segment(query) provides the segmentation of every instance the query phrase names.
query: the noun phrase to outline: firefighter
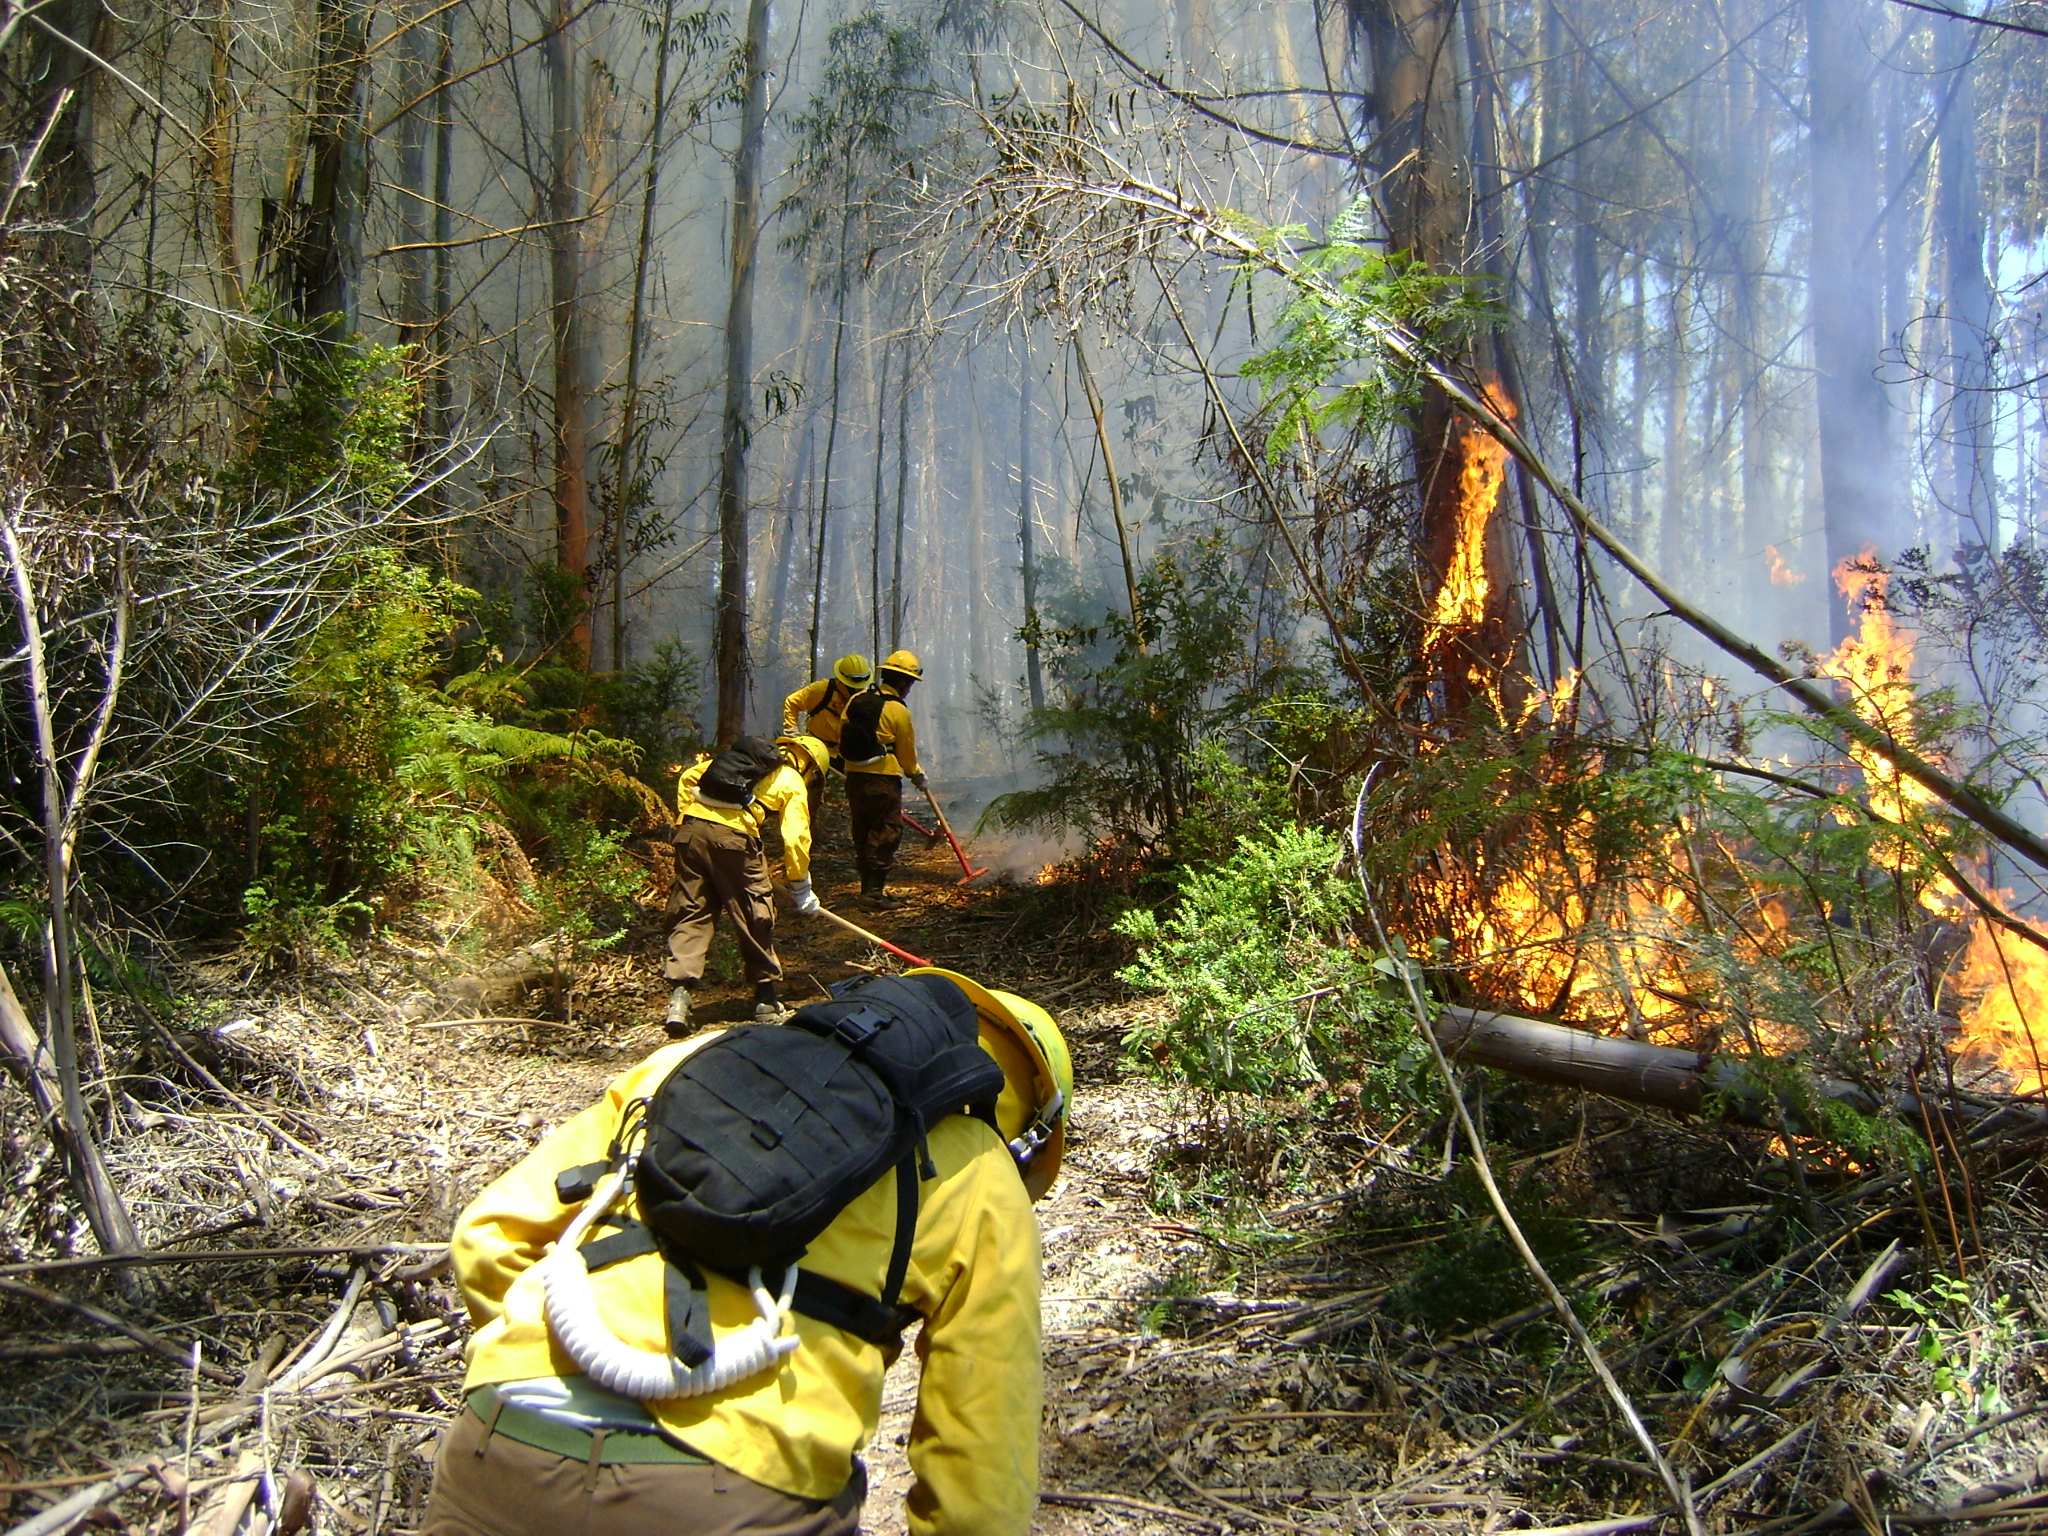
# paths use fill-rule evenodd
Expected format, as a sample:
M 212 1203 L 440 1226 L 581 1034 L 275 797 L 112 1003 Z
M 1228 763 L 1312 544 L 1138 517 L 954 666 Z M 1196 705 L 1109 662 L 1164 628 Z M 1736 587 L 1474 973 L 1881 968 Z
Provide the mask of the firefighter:
M 794 735 L 771 744 L 746 736 L 716 757 L 706 756 L 683 772 L 678 785 L 679 818 L 675 834 L 675 874 L 669 902 L 669 955 L 663 971 L 672 986 L 664 1023 L 671 1039 L 690 1033 L 691 994 L 701 981 L 720 911 L 728 914 L 759 1019 L 772 1019 L 781 1012 L 777 986 L 782 970 L 773 946 L 774 907 L 762 836 L 771 818 L 779 829 L 784 869 L 798 915 L 813 915 L 820 909 L 809 875 L 812 836 L 809 809 L 812 784 L 823 779 L 828 758 L 826 744 L 812 737 Z
M 886 1371 L 901 1347 L 889 1327 L 881 1344 L 795 1309 L 778 1325 L 777 1359 L 706 1393 L 639 1401 L 604 1390 L 576 1368 L 557 1330 L 566 1320 L 539 1262 L 579 1214 L 559 1191 L 564 1171 L 603 1163 L 629 1105 L 652 1094 L 679 1062 L 715 1035 L 657 1050 L 485 1190 L 456 1221 L 451 1261 L 474 1326 L 464 1386 L 467 1406 L 443 1440 L 420 1536 L 856 1536 L 866 1489 L 857 1450 L 877 1433 Z M 1042 1400 L 1039 1237 L 1032 1210 L 1058 1172 L 1073 1085 L 1070 1058 L 1055 1022 L 1037 1005 L 947 971 L 918 969 L 903 978 L 974 1013 L 982 1044 L 1003 1070 L 995 1126 L 961 1113 L 933 1121 L 899 1299 L 922 1323 L 917 1404 L 908 1439 L 907 1527 L 912 1536 L 1027 1536 L 1035 1509 Z M 805 1250 L 802 1268 L 870 1294 L 892 1262 L 900 1195 L 893 1170 L 855 1196 Z M 615 1339 L 661 1357 L 671 1346 L 672 1264 L 647 1243 L 591 1275 L 594 1307 Z M 710 1324 L 721 1343 L 757 1315 L 745 1286 L 712 1272 L 706 1279 Z M 651 1220 L 636 1196 L 615 1216 Z
M 842 722 L 841 746 L 855 855 L 863 897 L 871 906 L 891 903 L 885 885 L 901 839 L 903 778 L 907 777 L 922 790 L 927 782 L 916 755 L 915 726 L 904 700 L 923 674 L 918 656 L 907 650 L 892 651 L 877 670 L 877 686 L 850 702 Z
M 828 677 L 815 680 L 784 699 L 782 729 L 785 736 L 795 736 L 800 729 L 825 743 L 830 750 L 832 771 L 843 771 L 838 752 L 844 711 L 853 698 L 870 687 L 874 675 L 868 657 L 854 652 L 836 660 Z M 809 809 L 814 827 L 821 817 L 825 778 L 821 774 L 812 786 Z

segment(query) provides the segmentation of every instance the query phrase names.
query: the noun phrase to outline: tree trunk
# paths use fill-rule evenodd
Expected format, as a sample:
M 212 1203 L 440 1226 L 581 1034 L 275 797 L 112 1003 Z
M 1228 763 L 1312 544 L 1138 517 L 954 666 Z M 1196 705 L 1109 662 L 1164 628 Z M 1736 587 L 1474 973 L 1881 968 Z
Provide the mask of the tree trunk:
M 122 682 L 131 606 L 124 579 L 106 643 L 97 647 L 106 672 L 85 746 L 68 756 L 59 745 L 40 588 L 30 548 L 11 521 L 0 521 L 0 547 L 4 550 L 22 641 L 20 678 L 34 741 L 38 820 L 48 904 L 43 960 L 44 999 L 48 1026 L 44 1041 L 36 1042 L 9 984 L 0 998 L 0 1011 L 11 1005 L 19 1021 L 9 1021 L 7 1046 L 22 1064 L 27 1083 L 43 1109 L 71 1183 L 103 1251 L 112 1253 L 138 1250 L 141 1245 L 128 1212 L 99 1155 L 85 1101 L 77 1035 L 76 1003 L 77 957 L 69 902 L 74 844 L 81 829 L 91 778 Z
M 1663 482 L 1659 523 L 1660 566 L 1665 572 L 1686 569 L 1688 524 L 1685 514 L 1688 483 L 1691 381 L 1688 346 L 1690 302 L 1686 274 L 1674 270 L 1670 278 L 1666 389 L 1663 442 Z
M 401 345 L 417 346 L 432 321 L 429 250 L 432 210 L 428 182 L 429 137 L 432 126 L 428 105 L 408 109 L 397 126 L 395 197 L 401 247 L 396 264 L 399 283 L 398 338 Z M 401 34 L 395 88 L 402 101 L 416 101 L 430 89 L 436 39 L 425 23 L 425 4 L 413 4 L 400 13 Z
M 1940 23 L 1940 65 L 1948 73 L 1949 101 L 1940 126 L 1941 154 L 1940 216 L 1947 259 L 1948 303 L 1948 371 L 1952 384 L 1948 404 L 1955 548 L 1959 551 L 1978 549 L 1995 556 L 2000 546 L 1994 490 L 1990 386 L 1991 292 L 1985 258 L 1986 222 L 1980 184 L 1974 80 L 1976 29 L 1962 22 Z
M 828 425 L 822 459 L 813 568 L 809 638 L 809 677 L 819 676 L 821 662 L 820 645 L 832 492 L 832 472 L 843 401 L 843 378 L 841 366 L 846 325 L 846 306 L 850 281 L 845 259 L 851 217 L 850 211 L 842 216 L 838 281 L 829 383 Z
M 582 168 L 582 138 L 576 75 L 577 51 L 570 34 L 571 0 L 556 0 L 551 28 L 542 50 L 551 110 L 548 195 L 553 361 L 553 493 L 558 567 L 569 581 L 572 610 L 561 643 L 579 669 L 589 665 L 591 634 L 589 575 L 589 418 L 592 375 L 584 311 L 584 250 L 581 225 L 586 213 Z
M 1389 248 L 1442 275 L 1465 271 L 1465 233 L 1471 218 L 1471 181 L 1458 96 L 1453 0 L 1345 0 L 1354 31 L 1370 54 L 1370 92 L 1377 120 L 1369 170 L 1377 175 Z M 1431 574 L 1434 595 L 1450 578 L 1465 529 L 1463 475 L 1473 425 L 1460 419 L 1449 397 L 1437 388 L 1425 388 L 1410 438 L 1419 504 L 1418 547 Z M 1455 718 L 1466 710 L 1475 675 L 1499 677 L 1513 650 L 1513 592 L 1502 529 L 1506 520 L 1495 513 L 1482 531 L 1475 561 L 1487 584 L 1484 616 L 1437 650 L 1432 684 L 1440 688 L 1446 714 Z
M 1149 652 L 1141 611 L 1135 560 L 1124 516 L 1122 490 L 1105 418 L 1104 407 L 1080 337 L 1077 332 L 1072 339 L 1072 348 L 1090 412 L 1103 464 L 1110 508 L 1120 556 L 1135 650 L 1142 657 Z
M 744 728 L 748 692 L 747 613 L 748 522 L 747 460 L 752 382 L 752 341 L 760 172 L 766 124 L 769 10 L 767 0 L 749 0 L 743 64 L 744 75 L 741 135 L 735 159 L 730 261 L 731 285 L 725 336 L 726 391 L 722 427 L 718 502 L 720 562 L 715 651 L 717 706 L 714 743 L 728 745 Z
M 431 346 L 433 355 L 432 430 L 436 441 L 445 452 L 453 433 L 453 385 L 450 373 L 452 349 L 451 341 L 454 125 L 451 83 L 454 77 L 452 23 L 445 14 L 439 24 L 434 69 L 434 138 L 435 144 L 433 237 L 434 241 Z M 446 505 L 445 489 L 436 497 Z
M 93 248 L 93 224 L 97 195 L 97 180 L 92 154 L 97 112 L 95 68 L 79 49 L 102 50 L 108 14 L 101 0 L 56 0 L 38 15 L 66 41 L 35 31 L 30 49 L 30 78 L 38 83 L 36 120 L 51 123 L 38 166 L 47 221 L 63 228 L 49 236 L 49 248 L 60 265 L 82 272 L 89 264 Z
M 653 249 L 654 215 L 658 200 L 661 164 L 665 150 L 669 71 L 676 0 L 664 0 L 656 43 L 657 55 L 627 329 L 627 365 L 614 453 L 612 505 L 608 514 L 609 620 L 609 667 L 622 673 L 627 665 L 624 611 L 626 570 L 631 542 L 631 525 L 637 510 L 651 499 L 650 490 L 642 486 L 642 458 L 636 436 L 645 344 L 645 300 Z
M 896 483 L 892 545 L 892 571 L 890 596 L 889 649 L 903 647 L 904 612 L 903 591 L 906 518 L 909 466 L 908 441 L 912 360 L 910 340 L 906 337 L 903 380 L 899 389 L 896 434 Z
M 303 242 L 300 249 L 301 318 L 310 321 L 331 317 L 331 334 L 338 339 L 357 330 L 363 227 L 368 191 L 368 163 L 363 120 L 366 76 L 365 13 L 361 0 L 320 0 L 317 12 L 317 58 L 314 83 L 314 108 L 308 124 L 307 160 L 310 176 Z
M 1803 1135 L 1826 1135 L 1825 1106 L 1838 1105 L 1868 1117 L 1888 1110 L 1920 1125 L 1926 1115 L 1946 1116 L 1951 1107 L 1907 1093 L 1882 1103 L 1859 1085 L 1840 1079 L 1816 1077 L 1780 1058 L 1698 1052 L 1603 1035 L 1546 1021 L 1449 1005 L 1440 1010 L 1431 1031 L 1456 1064 L 1487 1067 L 1521 1077 L 1685 1114 L 1703 1114 L 1713 1098 L 1717 1116 L 1733 1123 Z M 2048 1110 L 2034 1103 L 1969 1105 L 1961 1117 L 1972 1121 L 1991 1117 L 2038 1125 L 2048 1123 Z
M 881 582 L 881 553 L 883 526 L 883 500 L 886 458 L 886 413 L 889 373 L 889 349 L 885 340 L 877 344 L 879 352 L 875 366 L 877 376 L 874 400 L 874 423 L 872 480 L 871 531 L 869 555 L 870 637 L 870 658 L 879 659 L 883 654 L 883 590 Z
M 1827 559 L 1830 569 L 1857 558 L 1867 544 L 1887 559 L 1899 550 L 1899 527 L 1892 475 L 1887 400 L 1876 374 L 1883 342 L 1878 304 L 1882 278 L 1874 236 L 1881 210 L 1872 101 L 1875 71 L 1857 7 L 1848 0 L 1806 0 L 1811 229 L 1809 245 L 1808 298 L 1817 377 L 1820 461 Z M 1842 603 L 1829 603 L 1835 639 L 1846 638 L 1851 619 Z
M 1034 545 L 1035 502 L 1033 476 L 1032 390 L 1035 368 L 1028 334 L 1024 343 L 1019 382 L 1018 447 L 1020 573 L 1022 593 L 1027 687 L 1030 706 L 1035 712 L 1044 708 L 1043 678 L 1037 635 L 1037 572 Z

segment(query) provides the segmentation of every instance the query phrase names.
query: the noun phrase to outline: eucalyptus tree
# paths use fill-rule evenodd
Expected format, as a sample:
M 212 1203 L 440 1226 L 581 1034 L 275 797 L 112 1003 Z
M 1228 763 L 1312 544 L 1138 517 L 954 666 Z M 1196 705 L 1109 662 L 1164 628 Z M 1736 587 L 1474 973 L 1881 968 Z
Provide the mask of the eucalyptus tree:
M 835 26 L 829 34 L 821 83 L 790 129 L 795 147 L 791 188 L 779 209 L 792 225 L 783 247 L 810 260 L 817 285 L 831 297 L 834 310 L 812 562 L 808 662 L 813 675 L 818 670 L 834 497 L 834 468 L 842 417 L 848 300 L 856 286 L 868 282 L 884 250 L 903 235 L 902 209 L 908 198 L 895 188 L 905 177 L 930 100 L 925 89 L 931 41 L 919 27 L 870 8 Z M 911 386 L 907 365 L 898 381 L 899 393 Z

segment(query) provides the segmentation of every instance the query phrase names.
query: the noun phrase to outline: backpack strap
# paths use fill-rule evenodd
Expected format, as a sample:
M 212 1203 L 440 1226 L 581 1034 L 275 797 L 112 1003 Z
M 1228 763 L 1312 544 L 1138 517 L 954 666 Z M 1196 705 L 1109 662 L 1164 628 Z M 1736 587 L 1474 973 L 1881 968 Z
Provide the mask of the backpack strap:
M 791 1306 L 794 1311 L 884 1348 L 899 1342 L 903 1330 L 921 1314 L 901 1301 L 921 1204 L 914 1152 L 897 1165 L 897 1220 L 890 1260 L 879 1299 L 845 1283 L 799 1268 Z M 665 1301 L 672 1352 L 688 1367 L 711 1355 L 702 1340 L 710 1332 L 701 1274 L 687 1272 L 670 1260 L 665 1273 Z M 614 1232 L 582 1246 L 587 1268 L 592 1272 L 661 1250 L 650 1229 L 635 1218 L 624 1218 Z M 720 1272 L 729 1278 L 745 1284 L 745 1273 Z M 702 1351 L 694 1359 L 688 1351 Z
M 671 1352 L 685 1367 L 693 1368 L 711 1358 L 713 1351 L 705 1341 L 711 1334 L 703 1276 L 692 1266 L 685 1268 L 669 1262 L 664 1273 L 664 1307 Z M 636 1219 L 627 1218 L 619 1222 L 618 1229 L 581 1247 L 587 1271 L 593 1272 L 660 1250 L 650 1230 Z
M 915 1153 L 907 1155 L 896 1167 L 897 1199 L 896 1226 L 891 1256 L 880 1298 L 881 1305 L 892 1311 L 899 1310 L 901 1290 L 907 1275 L 920 1207 L 920 1183 L 917 1159 Z

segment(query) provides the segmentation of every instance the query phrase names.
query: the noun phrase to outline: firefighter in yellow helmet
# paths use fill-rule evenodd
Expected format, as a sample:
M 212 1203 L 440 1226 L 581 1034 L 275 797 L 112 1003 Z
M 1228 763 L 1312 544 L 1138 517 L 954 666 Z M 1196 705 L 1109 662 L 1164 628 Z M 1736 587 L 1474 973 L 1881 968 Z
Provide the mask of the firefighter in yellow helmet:
M 1073 1087 L 1069 1053 L 1051 1016 L 1031 1002 L 945 970 L 923 969 L 902 977 L 971 1029 L 1003 1071 L 994 1124 L 957 1112 L 931 1122 L 899 1301 L 882 1341 L 809 1314 L 800 1295 L 784 1311 L 756 1369 L 695 1394 L 639 1400 L 604 1389 L 577 1362 L 584 1317 L 595 1312 L 614 1343 L 666 1363 L 677 1268 L 648 1240 L 645 1176 L 605 1220 L 620 1230 L 580 1247 L 590 1202 L 561 1183 L 611 1165 L 632 1105 L 649 1097 L 710 1034 L 658 1050 L 483 1191 L 457 1219 L 450 1255 L 474 1328 L 464 1386 L 467 1406 L 444 1439 L 420 1536 L 769 1536 L 856 1536 L 866 1487 L 857 1452 L 877 1431 L 884 1379 L 904 1317 L 922 1318 L 918 1396 L 907 1449 L 913 1480 L 905 1508 L 910 1536 L 1027 1536 L 1035 1509 L 1042 1392 L 1039 1327 L 1040 1247 L 1032 1206 L 1057 1175 Z M 853 1198 L 803 1252 L 802 1269 L 868 1297 L 893 1263 L 901 1190 L 892 1171 Z M 746 1286 L 715 1272 L 703 1277 L 715 1358 L 760 1321 Z M 542 1258 L 565 1237 L 587 1272 L 588 1296 L 574 1305 L 559 1299 Z
M 873 669 L 867 656 L 853 652 L 838 659 L 827 677 L 815 680 L 784 698 L 782 728 L 784 737 L 795 736 L 800 730 L 826 744 L 830 754 L 830 768 L 840 771 L 839 746 L 844 712 L 851 700 L 872 686 Z M 825 779 L 822 774 L 813 785 L 809 808 L 814 826 L 822 813 Z
M 849 704 L 842 722 L 840 749 L 844 760 L 852 836 L 863 896 L 871 905 L 890 902 L 885 883 L 895 860 L 902 829 L 902 783 L 905 776 L 922 789 L 927 781 L 917 758 L 915 726 L 904 699 L 923 675 L 918 656 L 901 648 L 887 656 L 877 670 L 877 686 Z
M 781 1011 L 777 988 L 782 969 L 773 944 L 774 907 L 762 836 L 771 824 L 779 831 L 782 864 L 798 914 L 813 915 L 820 909 L 809 874 L 812 837 L 811 794 L 825 773 L 825 744 L 807 736 L 782 737 L 773 744 L 745 735 L 716 757 L 707 755 L 683 771 L 678 784 L 679 818 L 675 834 L 675 872 L 668 905 L 669 935 L 664 974 L 672 986 L 664 1023 L 671 1037 L 680 1038 L 690 1031 L 691 994 L 701 981 L 720 912 L 729 918 L 747 980 L 753 985 L 756 1017 L 773 1018 Z

